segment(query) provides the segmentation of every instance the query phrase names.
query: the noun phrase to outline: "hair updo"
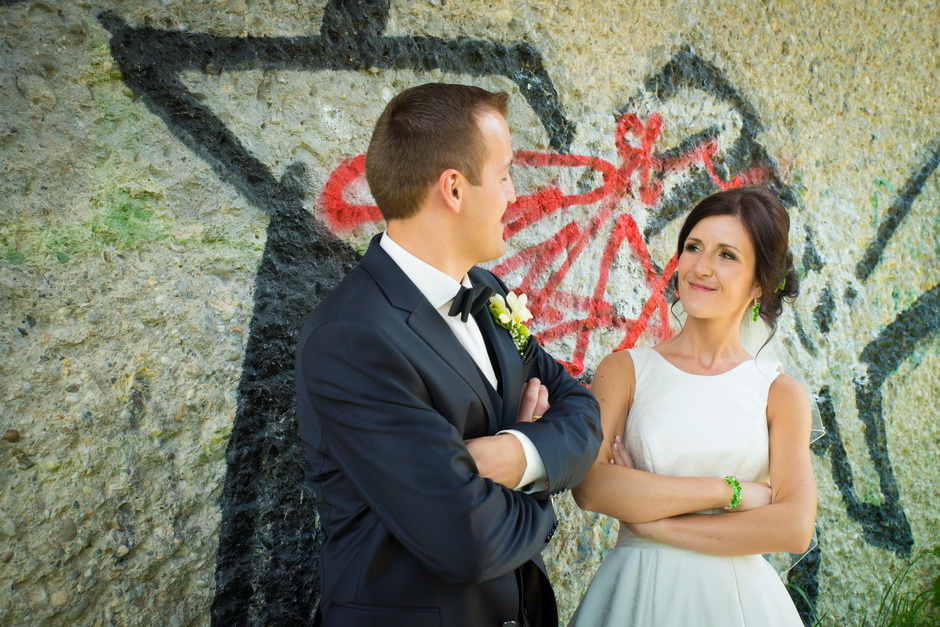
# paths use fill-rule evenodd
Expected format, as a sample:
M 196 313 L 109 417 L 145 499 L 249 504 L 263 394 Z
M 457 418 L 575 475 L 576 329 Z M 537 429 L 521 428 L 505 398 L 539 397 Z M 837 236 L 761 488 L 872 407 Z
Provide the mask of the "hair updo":
M 741 187 L 718 192 L 702 200 L 688 215 L 679 233 L 678 239 L 677 254 L 682 255 L 685 241 L 696 224 L 707 217 L 729 215 L 738 218 L 746 230 L 755 252 L 755 273 L 761 290 L 760 305 L 760 316 L 771 330 L 775 330 L 777 319 L 782 311 L 783 299 L 791 301 L 798 295 L 799 285 L 793 262 L 793 256 L 788 247 L 789 215 L 777 197 L 765 188 L 757 187 Z M 677 287 L 677 277 L 674 277 L 673 287 Z

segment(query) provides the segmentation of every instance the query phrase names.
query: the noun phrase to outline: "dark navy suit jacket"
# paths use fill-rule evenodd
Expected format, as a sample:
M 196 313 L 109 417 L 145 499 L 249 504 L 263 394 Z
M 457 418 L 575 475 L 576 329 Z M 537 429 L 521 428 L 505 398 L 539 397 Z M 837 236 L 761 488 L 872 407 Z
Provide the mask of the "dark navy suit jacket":
M 306 475 L 314 491 L 324 539 L 320 556 L 321 597 L 318 618 L 323 625 L 494 626 L 516 619 L 532 625 L 557 625 L 555 602 L 539 556 L 558 526 L 549 496 L 577 485 L 593 463 L 602 437 L 597 401 L 533 340 L 521 359 L 506 330 L 496 325 L 486 310 L 476 316 L 499 379 L 499 391 L 494 390 L 443 319 L 379 245 L 377 235 L 361 262 L 308 318 L 300 334 L 297 356 L 297 419 L 306 458 Z M 539 450 L 547 471 L 548 489 L 535 495 L 509 490 L 480 476 L 463 440 L 495 434 L 506 427 L 523 431 Z M 550 390 L 551 408 L 539 422 L 516 424 L 523 382 L 537 376 Z M 486 283 L 504 295 L 507 288 L 492 274 L 476 267 L 468 274 L 473 284 Z

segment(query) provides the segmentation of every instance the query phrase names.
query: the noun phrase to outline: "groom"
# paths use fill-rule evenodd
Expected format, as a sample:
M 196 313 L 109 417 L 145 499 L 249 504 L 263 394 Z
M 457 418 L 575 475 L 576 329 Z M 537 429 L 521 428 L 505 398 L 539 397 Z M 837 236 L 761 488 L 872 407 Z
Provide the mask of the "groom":
M 507 329 L 497 325 L 485 306 L 489 293 L 507 294 L 499 278 L 475 266 L 505 253 L 501 217 L 515 197 L 509 170 L 513 157 L 506 119 L 508 95 L 460 85 L 429 84 L 406 90 L 391 100 L 377 122 L 367 154 L 366 173 L 370 189 L 386 221 L 388 231 L 375 237 L 361 262 L 311 314 L 301 332 L 297 355 L 297 418 L 324 538 L 320 555 L 321 598 L 315 624 L 326 626 L 440 626 L 557 625 L 556 602 L 539 556 L 558 526 L 550 497 L 579 483 L 594 461 L 601 439 L 597 401 L 531 338 L 521 357 Z

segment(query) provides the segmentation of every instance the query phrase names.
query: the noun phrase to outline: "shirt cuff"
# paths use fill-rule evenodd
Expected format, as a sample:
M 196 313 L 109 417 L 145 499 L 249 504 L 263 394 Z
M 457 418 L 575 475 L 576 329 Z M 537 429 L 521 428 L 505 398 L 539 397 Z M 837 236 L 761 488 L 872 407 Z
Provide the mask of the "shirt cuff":
M 517 430 L 501 430 L 496 435 L 506 433 L 511 434 L 517 438 L 522 445 L 526 461 L 526 467 L 521 480 L 514 490 L 531 493 L 545 490 L 548 485 L 546 472 L 543 461 L 539 452 L 528 436 Z

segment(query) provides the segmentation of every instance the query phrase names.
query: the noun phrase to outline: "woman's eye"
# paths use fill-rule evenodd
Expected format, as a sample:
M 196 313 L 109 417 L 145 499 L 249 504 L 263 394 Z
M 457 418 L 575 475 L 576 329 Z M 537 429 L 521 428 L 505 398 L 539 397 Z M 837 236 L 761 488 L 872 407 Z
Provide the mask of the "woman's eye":
M 720 254 L 725 258 L 731 260 L 736 260 L 736 258 L 732 253 L 725 251 Z
M 691 244 L 685 244 L 684 250 L 687 251 L 694 252 L 698 250 L 698 249 L 697 245 L 689 243 Z

